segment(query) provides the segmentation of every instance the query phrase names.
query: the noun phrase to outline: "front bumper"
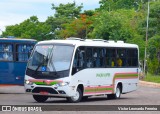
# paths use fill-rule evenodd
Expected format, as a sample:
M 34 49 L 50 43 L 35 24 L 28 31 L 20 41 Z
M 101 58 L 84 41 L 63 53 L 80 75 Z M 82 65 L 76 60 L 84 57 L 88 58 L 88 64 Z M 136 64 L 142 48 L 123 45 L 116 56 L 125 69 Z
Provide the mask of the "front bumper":
M 60 87 L 50 86 L 41 86 L 37 85 L 35 86 L 31 86 L 27 85 L 26 87 L 25 85 L 25 91 L 27 94 L 38 95 L 42 95 L 56 97 L 70 97 L 75 96 L 76 93 L 74 92 L 74 88 L 67 86 Z

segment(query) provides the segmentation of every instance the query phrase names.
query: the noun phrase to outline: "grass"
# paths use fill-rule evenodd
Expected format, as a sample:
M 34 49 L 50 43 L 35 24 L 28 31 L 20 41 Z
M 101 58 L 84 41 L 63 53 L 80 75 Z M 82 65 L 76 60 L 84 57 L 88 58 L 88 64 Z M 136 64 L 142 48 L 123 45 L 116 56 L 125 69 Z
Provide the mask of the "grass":
M 160 83 L 160 75 L 153 75 L 149 73 L 148 72 L 147 76 L 142 80 L 145 81 L 151 82 Z

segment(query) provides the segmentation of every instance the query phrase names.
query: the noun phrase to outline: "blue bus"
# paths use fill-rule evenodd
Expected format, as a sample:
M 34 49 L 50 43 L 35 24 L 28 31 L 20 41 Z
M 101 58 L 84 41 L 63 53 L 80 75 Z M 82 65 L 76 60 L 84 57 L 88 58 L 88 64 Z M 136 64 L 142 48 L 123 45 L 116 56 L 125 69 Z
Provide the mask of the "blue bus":
M 25 71 L 27 63 L 28 60 L 30 55 L 33 48 L 36 43 L 36 40 L 32 39 L 26 39 L 8 38 L 0 38 L 0 84 L 8 84 L 19 85 L 23 85 L 24 83 L 24 79 Z

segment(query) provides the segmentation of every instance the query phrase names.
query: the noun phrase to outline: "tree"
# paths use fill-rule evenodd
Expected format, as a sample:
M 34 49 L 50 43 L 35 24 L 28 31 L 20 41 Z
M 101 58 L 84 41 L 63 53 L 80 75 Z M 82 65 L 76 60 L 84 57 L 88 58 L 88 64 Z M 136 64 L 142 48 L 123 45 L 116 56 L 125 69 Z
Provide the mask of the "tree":
M 30 38 L 38 40 L 43 40 L 48 39 L 48 35 L 47 34 L 49 33 L 50 29 L 46 24 L 47 23 L 39 22 L 37 17 L 35 16 L 31 16 L 30 18 L 22 22 L 22 23 L 10 26 L 8 26 L 7 25 L 6 30 L 7 31 L 3 32 L 3 36 L 13 36 L 21 38 Z
M 157 35 L 149 39 L 148 44 L 148 52 L 149 56 L 148 61 L 149 72 L 153 74 L 154 74 L 158 75 L 156 74 L 160 73 L 160 35 Z
M 67 17 L 68 19 L 71 18 L 71 19 L 78 18 L 82 8 L 83 8 L 82 3 L 80 6 L 76 6 L 76 3 L 74 2 L 72 3 L 65 4 L 61 4 L 58 6 L 54 6 L 56 5 L 52 4 L 52 9 L 56 11 L 54 15 L 56 18 L 60 18 Z
M 142 0 L 100 0 L 99 5 L 100 3 L 100 10 L 114 11 L 120 9 L 133 9 L 138 10 L 140 6 L 140 5 L 142 2 Z
M 136 28 L 137 29 L 138 18 L 138 14 L 132 10 L 128 10 L 120 9 L 122 10 L 112 11 L 111 12 L 105 11 L 101 11 L 97 17 L 95 18 L 94 22 L 94 28 L 92 33 L 91 34 L 92 37 L 95 38 L 101 38 L 107 40 L 120 40 L 127 41 L 129 39 L 134 38 L 134 34 L 137 34 Z
M 53 35 L 55 39 L 64 38 L 61 32 L 64 30 L 64 25 L 68 23 L 70 23 L 74 20 L 78 18 L 80 15 L 81 10 L 83 6 L 82 7 L 82 3 L 80 6 L 76 6 L 76 3 L 74 2 L 75 3 L 61 4 L 58 6 L 54 6 L 56 5 L 52 4 L 52 9 L 56 11 L 55 12 L 54 16 L 47 17 L 49 18 L 46 21 L 47 25 L 50 26 L 51 30 L 51 32 Z
M 61 32 L 61 37 L 67 38 L 68 37 L 72 37 L 70 36 L 75 37 L 83 38 L 83 39 L 87 37 L 88 32 L 90 32 L 89 26 L 93 23 L 91 19 L 89 18 L 91 17 L 86 15 L 86 14 L 82 14 L 79 16 L 81 17 L 74 20 L 70 23 L 67 23 L 63 25 L 64 27 L 64 28 Z

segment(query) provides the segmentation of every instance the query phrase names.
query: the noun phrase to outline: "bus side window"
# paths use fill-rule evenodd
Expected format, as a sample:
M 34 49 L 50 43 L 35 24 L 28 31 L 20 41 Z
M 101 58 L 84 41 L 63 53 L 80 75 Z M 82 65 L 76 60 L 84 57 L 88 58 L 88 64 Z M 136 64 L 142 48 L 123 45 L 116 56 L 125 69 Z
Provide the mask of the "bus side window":
M 133 67 L 138 66 L 138 50 L 136 49 L 127 49 L 127 60 L 128 66 Z
M 72 75 L 79 71 L 80 69 L 81 71 L 84 67 L 84 56 L 85 52 L 84 54 L 85 50 L 84 52 L 84 47 L 80 47 L 78 48 L 77 48 L 74 58 L 72 71 Z
M 86 48 L 86 68 L 93 68 L 93 59 L 92 48 Z
M 17 54 L 16 61 L 26 62 L 29 58 L 31 51 L 33 47 L 32 45 L 22 44 L 20 44 L 16 46 L 16 54 L 17 52 L 16 56 Z
M 106 55 L 106 49 L 102 48 L 100 50 L 100 67 L 103 68 L 107 65 L 105 65 L 106 61 L 105 59 Z
M 103 48 L 93 48 L 93 60 L 94 66 L 92 67 L 99 68 L 104 68 L 105 66 L 106 59 L 105 61 L 106 54 L 106 50 Z
M 78 55 L 78 66 L 79 68 L 83 68 L 84 66 L 84 52 L 85 51 L 81 50 Z
M 100 51 L 99 53 L 99 48 L 94 48 L 93 51 L 93 63 L 95 68 L 100 67 L 100 55 L 99 57 L 100 53 L 99 55 Z
M 117 60 L 117 66 L 119 67 L 126 66 L 126 49 L 124 49 L 120 48 L 122 49 L 117 49 L 117 56 L 116 54 L 117 58 L 116 57 Z
M 0 44 L 0 60 L 3 61 L 13 61 L 13 45 L 11 44 Z
M 115 59 L 116 51 L 115 49 L 111 49 L 107 48 L 106 51 L 106 63 L 107 67 L 115 67 L 116 65 Z
M 0 60 L 3 60 L 3 44 L 0 44 Z

